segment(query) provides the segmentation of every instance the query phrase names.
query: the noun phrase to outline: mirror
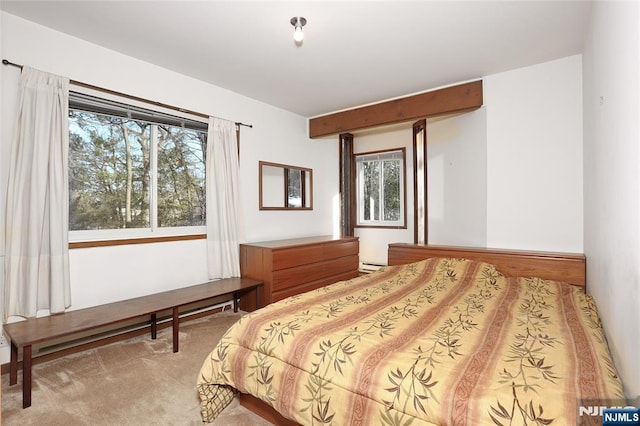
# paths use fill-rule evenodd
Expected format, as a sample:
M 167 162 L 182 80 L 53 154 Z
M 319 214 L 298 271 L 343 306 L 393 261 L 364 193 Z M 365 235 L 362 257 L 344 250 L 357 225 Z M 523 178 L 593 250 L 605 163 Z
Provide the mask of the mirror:
M 413 124 L 413 149 L 414 183 L 414 243 L 419 244 L 428 244 L 428 226 L 427 191 L 427 144 L 426 121 L 423 119 Z
M 312 210 L 312 169 L 275 163 L 259 161 L 259 210 Z

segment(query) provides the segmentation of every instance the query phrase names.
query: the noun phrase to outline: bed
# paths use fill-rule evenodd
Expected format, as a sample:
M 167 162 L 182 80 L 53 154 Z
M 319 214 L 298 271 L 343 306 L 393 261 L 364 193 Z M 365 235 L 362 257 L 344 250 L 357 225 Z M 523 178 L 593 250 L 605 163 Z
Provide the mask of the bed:
M 389 248 L 389 266 L 375 272 L 283 300 L 246 315 L 231 327 L 203 363 L 197 383 L 203 421 L 211 422 L 239 391 L 242 403 L 276 424 L 340 425 L 551 424 L 562 425 L 588 423 L 578 408 L 587 401 L 624 401 L 622 386 L 611 358 L 595 304 L 585 292 L 585 263 L 583 255 L 392 244 Z

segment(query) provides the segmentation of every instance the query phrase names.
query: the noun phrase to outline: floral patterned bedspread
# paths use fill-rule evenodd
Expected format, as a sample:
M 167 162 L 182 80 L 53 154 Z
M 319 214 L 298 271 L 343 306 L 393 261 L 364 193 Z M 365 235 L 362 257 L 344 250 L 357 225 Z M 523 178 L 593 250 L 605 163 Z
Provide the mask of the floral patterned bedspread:
M 303 425 L 426 425 L 469 424 L 478 425 L 543 424 L 578 424 L 577 402 L 582 398 L 624 398 L 593 300 L 578 287 L 536 278 L 506 278 L 490 264 L 460 259 L 431 259 L 420 262 L 392 267 L 280 301 L 243 317 L 229 330 L 205 360 L 197 383 L 203 421 L 212 421 L 233 397 L 234 389 L 261 398 L 285 416 Z

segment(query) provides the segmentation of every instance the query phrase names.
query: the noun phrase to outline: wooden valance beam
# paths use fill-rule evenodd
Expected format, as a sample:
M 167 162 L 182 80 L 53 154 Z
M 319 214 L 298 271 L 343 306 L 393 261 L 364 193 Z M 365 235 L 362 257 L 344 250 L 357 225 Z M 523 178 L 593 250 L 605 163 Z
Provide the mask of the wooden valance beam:
M 321 116 L 309 120 L 309 138 L 326 136 L 379 126 L 409 121 L 451 113 L 475 109 L 483 105 L 483 97 L 482 80 L 467 83 L 370 105 Z

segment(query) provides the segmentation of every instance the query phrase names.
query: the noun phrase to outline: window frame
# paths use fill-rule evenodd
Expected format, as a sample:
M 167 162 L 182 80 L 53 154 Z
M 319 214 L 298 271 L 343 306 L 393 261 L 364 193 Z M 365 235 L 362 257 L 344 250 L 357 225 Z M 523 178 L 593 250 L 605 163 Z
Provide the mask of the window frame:
M 407 229 L 407 208 L 406 167 L 406 147 L 401 147 L 382 150 L 357 153 L 353 154 L 355 178 L 355 192 L 354 197 L 356 201 L 355 222 L 354 227 L 359 228 L 380 228 Z M 379 157 L 378 161 L 382 161 L 390 158 L 384 158 L 391 156 L 397 152 L 402 156 L 399 160 L 400 164 L 400 183 L 401 187 L 399 192 L 400 196 L 400 218 L 396 221 L 374 220 L 362 220 L 361 176 L 359 163 L 368 158 Z M 385 195 L 380 193 L 381 201 Z M 380 185 L 380 191 L 383 191 L 383 185 Z M 385 204 L 381 202 L 381 205 Z
M 125 95 L 118 96 L 115 92 L 96 93 L 89 89 L 70 91 L 69 110 L 79 110 L 96 114 L 109 115 L 146 121 L 154 124 L 175 126 L 186 123 L 189 128 L 207 133 L 208 121 L 203 117 L 181 111 L 176 111 L 166 107 L 159 103 L 150 104 L 134 97 L 129 98 Z M 69 248 L 76 248 L 156 242 L 165 241 L 178 241 L 188 239 L 200 239 L 206 237 L 206 225 L 171 227 L 157 227 L 157 192 L 149 199 L 150 219 L 149 227 L 90 230 L 68 230 Z M 157 140 L 155 134 L 150 141 L 150 149 L 151 161 L 149 173 L 150 190 L 157 191 Z M 105 105 L 113 107 L 113 114 L 109 114 L 109 110 L 105 110 Z M 152 133 L 158 133 L 156 128 Z

